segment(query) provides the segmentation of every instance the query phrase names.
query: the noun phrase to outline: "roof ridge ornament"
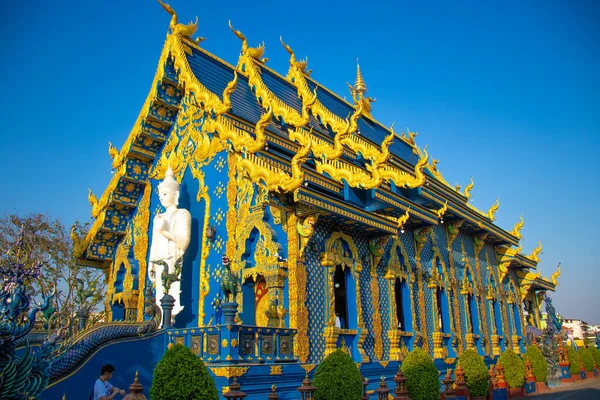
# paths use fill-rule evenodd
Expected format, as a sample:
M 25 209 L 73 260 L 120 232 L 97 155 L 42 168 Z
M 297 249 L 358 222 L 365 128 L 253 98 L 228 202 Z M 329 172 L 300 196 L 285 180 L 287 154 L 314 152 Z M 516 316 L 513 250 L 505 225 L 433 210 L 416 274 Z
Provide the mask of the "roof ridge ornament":
M 472 177 L 470 179 L 470 183 L 465 187 L 464 191 L 464 195 L 467 199 L 468 201 L 471 197 L 471 195 L 470 193 L 474 186 L 474 181 Z
M 178 19 L 177 15 L 175 11 L 169 4 L 162 1 L 158 0 L 159 4 L 172 16 L 170 23 L 170 27 L 172 34 L 187 37 L 189 38 L 196 33 L 198 26 L 198 16 L 195 22 L 191 22 L 187 24 L 178 23 Z M 201 37 L 196 38 L 196 44 L 198 44 L 206 38 Z
M 529 259 L 537 263 L 539 263 L 539 254 L 542 254 L 542 245 L 541 241 L 537 243 L 539 244 L 538 245 L 529 256 L 526 257 L 529 258 Z
M 499 198 L 497 198 L 495 203 L 491 206 L 487 213 L 487 217 L 491 220 L 492 223 L 494 220 L 494 216 L 499 207 L 500 203 L 499 202 Z
M 365 83 L 360 70 L 360 66 L 357 57 L 357 74 L 355 82 L 354 89 L 358 92 L 365 92 L 367 91 L 367 87 Z
M 248 42 L 246 38 L 241 31 L 234 29 L 229 19 L 228 24 L 233 33 L 242 41 L 242 53 L 250 55 L 252 58 L 261 63 L 264 64 L 268 61 L 268 58 L 263 58 L 265 51 L 265 46 L 264 42 L 256 47 L 249 47 Z
M 280 41 L 283 46 L 290 55 L 290 60 L 289 62 L 291 66 L 298 68 L 301 72 L 307 76 L 310 76 L 312 70 L 307 70 L 308 62 L 308 56 L 303 60 L 297 60 L 294 52 L 291 47 L 284 42 L 281 35 L 280 37 Z
M 560 267 L 561 263 L 559 262 L 557 267 L 557 271 L 555 272 L 551 275 L 551 279 L 552 283 L 556 286 L 558 285 L 558 277 L 560 276 L 561 270 L 560 272 Z
M 372 119 L 371 112 L 371 103 L 376 101 L 376 99 L 364 95 L 367 91 L 367 87 L 365 83 L 360 70 L 360 66 L 357 58 L 357 74 L 356 79 L 354 87 L 348 83 L 347 84 L 354 102 L 355 106 L 362 106 L 362 114 Z
M 518 238 L 516 239 L 521 239 L 522 236 L 520 232 L 524 225 L 524 220 L 522 214 L 520 217 L 520 221 L 515 224 L 512 231 L 509 233 L 512 235 L 516 237 Z

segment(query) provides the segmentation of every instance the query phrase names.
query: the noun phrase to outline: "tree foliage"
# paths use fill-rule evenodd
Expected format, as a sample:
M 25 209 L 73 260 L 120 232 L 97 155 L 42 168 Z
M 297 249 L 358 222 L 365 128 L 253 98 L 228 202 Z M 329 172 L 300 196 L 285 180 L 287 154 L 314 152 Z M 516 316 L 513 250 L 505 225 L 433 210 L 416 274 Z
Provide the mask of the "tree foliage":
M 325 358 L 322 363 L 318 366 L 314 376 L 313 385 L 318 388 L 314 397 L 317 400 L 360 400 L 362 395 L 362 380 L 360 372 L 350 356 L 342 350 L 338 349 Z
M 163 357 L 155 367 L 150 393 L 150 400 L 219 400 L 219 395 L 214 382 L 203 362 L 188 348 L 182 345 L 174 345 L 166 351 Z
M 541 351 L 536 345 L 532 345 L 527 348 L 525 354 L 525 359 L 530 361 L 532 365 L 533 375 L 535 376 L 536 382 L 546 382 L 547 378 L 547 374 L 548 366 L 546 360 Z
M 590 345 L 589 350 L 593 357 L 595 364 L 596 362 L 596 367 L 600 367 L 600 351 L 598 348 L 591 346 Z
M 428 353 L 420 348 L 416 347 L 406 356 L 402 364 L 401 369 L 407 379 L 407 388 L 410 398 L 414 400 L 438 400 L 440 396 L 440 382 L 438 378 L 439 373 Z
M 477 397 L 486 395 L 488 391 L 488 371 L 482 357 L 474 350 L 467 350 L 461 354 L 458 360 L 458 364 L 464 369 L 466 384 L 472 396 Z
M 571 375 L 574 375 L 579 373 L 580 369 L 580 363 L 581 361 L 579 353 L 572 346 L 568 346 L 567 349 L 567 355 L 569 363 L 570 363 L 570 367 L 569 367 Z
M 27 269 L 39 260 L 46 261 L 37 278 L 25 284 L 35 300 L 39 301 L 56 287 L 56 294 L 51 308 L 58 311 L 51 318 L 55 326 L 63 323 L 82 307 L 77 303 L 76 290 L 82 286 L 87 290 L 91 290 L 91 295 L 86 300 L 85 308 L 91 310 L 97 309 L 103 299 L 106 288 L 102 271 L 77 265 L 73 253 L 73 237 L 78 239 L 84 235 L 88 228 L 88 224 L 75 223 L 70 233 L 60 220 L 51 218 L 47 215 L 38 213 L 22 217 L 14 214 L 4 216 L 0 218 L 0 249 L 7 249 L 11 247 L 22 229 L 24 253 L 21 257 L 21 261 Z M 48 312 L 43 318 L 51 317 Z M 101 312 L 96 318 L 102 318 Z
M 498 361 L 504 368 L 504 374 L 506 381 L 511 388 L 515 388 L 522 387 L 524 383 L 525 375 L 525 366 L 523 361 L 520 356 L 510 349 L 506 349 L 499 357 Z
M 594 360 L 593 355 L 589 348 L 582 347 L 578 350 L 580 354 L 580 358 L 584 368 L 587 372 L 589 372 L 593 371 L 594 365 Z

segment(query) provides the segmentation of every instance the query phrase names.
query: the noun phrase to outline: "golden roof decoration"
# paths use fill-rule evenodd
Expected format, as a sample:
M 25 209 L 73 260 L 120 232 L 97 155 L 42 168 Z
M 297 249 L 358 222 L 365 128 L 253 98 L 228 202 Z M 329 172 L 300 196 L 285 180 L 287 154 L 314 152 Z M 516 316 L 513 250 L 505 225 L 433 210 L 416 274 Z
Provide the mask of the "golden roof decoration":
M 538 242 L 538 247 L 536 247 L 533 251 L 527 258 L 537 263 L 540 261 L 538 255 L 542 253 L 542 243 L 540 242 Z
M 443 216 L 446 211 L 447 211 L 448 207 L 448 201 L 447 199 L 440 209 L 436 210 L 435 212 L 439 219 L 442 219 Z
M 176 13 L 172 7 L 168 4 L 160 0 L 158 0 L 159 4 L 172 16 L 170 23 L 170 27 L 171 31 L 174 35 L 180 35 L 186 37 L 190 37 L 196 33 L 198 26 L 198 17 L 196 17 L 196 21 L 193 23 L 191 22 L 187 24 L 178 23 L 178 18 Z M 204 40 L 204 38 L 197 38 L 196 41 L 198 43 Z
M 524 225 L 524 220 L 522 214 L 520 217 L 520 221 L 515 224 L 512 231 L 509 233 L 512 235 L 516 237 L 521 240 L 522 236 L 520 232 Z
M 248 46 L 247 40 L 241 31 L 237 30 L 232 26 L 231 21 L 228 21 L 229 26 L 232 31 L 242 42 L 242 52 L 245 53 L 247 52 L 252 58 L 259 62 L 263 64 L 267 62 L 269 58 L 263 58 L 265 51 L 265 46 L 264 42 L 258 46 L 254 48 Z
M 464 190 L 464 195 L 467 199 L 468 201 L 471 197 L 471 195 L 470 193 L 474 186 L 474 181 L 472 177 L 471 176 L 470 182 L 471 183 L 467 185 Z
M 363 110 L 362 114 L 372 119 L 371 112 L 371 103 L 376 101 L 376 99 L 364 95 L 367 91 L 367 87 L 362 76 L 358 62 L 357 63 L 357 74 L 356 79 L 354 87 L 348 83 L 347 84 L 349 89 L 355 105 L 356 106 L 362 105 Z
M 486 216 L 493 222 L 494 220 L 494 216 L 499 207 L 500 203 L 499 204 L 499 199 L 496 199 L 496 202 L 492 205 L 488 211 Z
M 290 65 L 297 68 L 303 73 L 309 77 L 312 71 L 313 70 L 307 70 L 308 60 L 308 56 L 303 60 L 296 60 L 295 54 L 294 53 L 290 46 L 284 43 L 282 38 L 280 35 L 280 41 L 283 46 L 290 55 Z
M 560 267 L 561 263 L 559 263 L 557 267 L 557 271 L 555 272 L 551 275 L 551 280 L 552 282 L 555 286 L 558 285 L 558 277 L 560 276 L 561 270 L 560 272 Z
M 357 74 L 355 83 L 354 87 L 355 91 L 360 92 L 365 92 L 367 91 L 367 87 L 365 83 L 360 70 L 360 66 L 357 59 Z
M 408 220 L 410 216 L 409 213 L 410 207 L 408 207 L 403 215 L 399 217 L 397 222 L 398 224 L 398 230 L 402 232 L 405 224 Z

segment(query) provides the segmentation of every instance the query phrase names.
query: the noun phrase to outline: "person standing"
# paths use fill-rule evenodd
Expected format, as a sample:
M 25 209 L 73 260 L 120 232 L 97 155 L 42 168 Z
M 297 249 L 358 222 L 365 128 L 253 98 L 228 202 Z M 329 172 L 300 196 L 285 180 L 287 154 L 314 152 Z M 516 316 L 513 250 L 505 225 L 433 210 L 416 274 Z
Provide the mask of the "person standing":
M 107 364 L 101 367 L 100 376 L 95 382 L 93 391 L 91 396 L 91 400 L 111 400 L 118 394 L 125 395 L 125 391 L 116 387 L 112 386 L 108 380 L 111 379 L 115 369 L 111 364 Z

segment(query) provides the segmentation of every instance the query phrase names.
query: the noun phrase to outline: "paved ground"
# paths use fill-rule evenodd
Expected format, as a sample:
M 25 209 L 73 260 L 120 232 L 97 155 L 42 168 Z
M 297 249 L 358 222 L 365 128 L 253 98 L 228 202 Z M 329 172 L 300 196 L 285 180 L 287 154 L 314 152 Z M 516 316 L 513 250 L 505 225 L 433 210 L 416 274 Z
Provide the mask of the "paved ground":
M 538 394 L 526 396 L 529 398 L 533 398 L 537 400 L 600 400 L 600 377 L 589 379 L 584 381 L 580 381 L 573 383 L 563 383 L 558 387 L 554 388 L 550 391 L 545 392 Z

